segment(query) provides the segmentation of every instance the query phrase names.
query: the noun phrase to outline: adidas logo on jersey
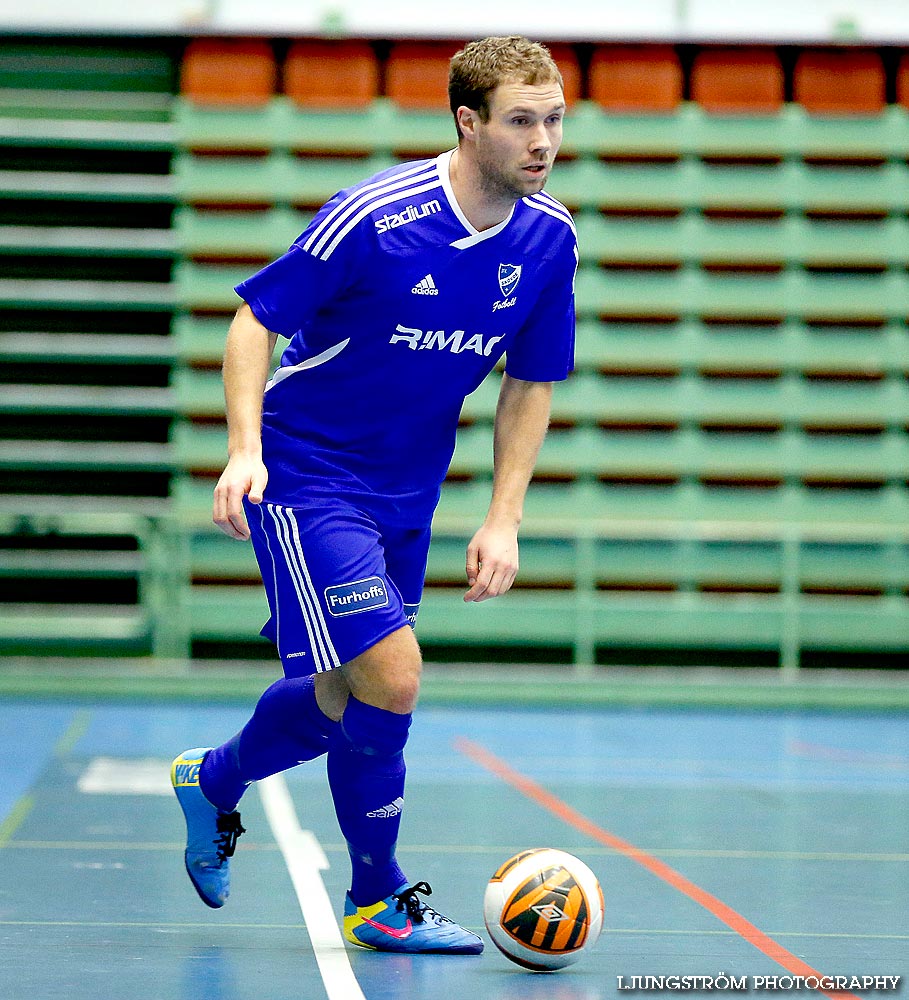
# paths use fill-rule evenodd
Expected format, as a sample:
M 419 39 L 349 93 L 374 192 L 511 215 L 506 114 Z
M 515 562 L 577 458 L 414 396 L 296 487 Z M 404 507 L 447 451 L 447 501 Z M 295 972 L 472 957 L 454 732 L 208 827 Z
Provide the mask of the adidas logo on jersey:
M 438 295 L 439 291 L 435 284 L 431 274 L 428 274 L 412 288 L 412 294 L 423 295 Z

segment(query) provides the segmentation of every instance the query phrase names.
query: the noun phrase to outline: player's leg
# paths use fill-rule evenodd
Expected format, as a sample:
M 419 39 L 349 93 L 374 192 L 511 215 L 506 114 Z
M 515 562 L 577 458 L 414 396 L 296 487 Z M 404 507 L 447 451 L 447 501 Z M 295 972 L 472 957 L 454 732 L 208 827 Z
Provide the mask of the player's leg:
M 319 698 L 313 676 L 284 678 L 271 686 L 261 697 L 250 720 L 239 733 L 220 747 L 196 749 L 182 753 L 171 766 L 174 788 L 186 817 L 188 840 L 185 858 L 186 869 L 200 897 L 208 906 L 221 907 L 229 895 L 229 859 L 233 856 L 237 837 L 244 832 L 237 806 L 246 787 L 253 782 L 326 754 L 348 696 L 347 682 L 339 670 L 320 675 Z
M 347 684 L 342 674 L 333 670 L 322 675 L 326 683 L 316 684 L 317 676 L 285 677 L 271 685 L 260 698 L 251 717 L 242 730 L 224 744 L 207 753 L 200 767 L 200 786 L 205 797 L 222 811 L 230 812 L 235 809 L 249 784 L 326 754 L 347 698 Z
M 387 575 L 380 535 L 373 519 L 349 505 L 333 500 L 315 500 L 301 509 L 268 503 L 245 506 L 253 542 L 272 616 L 262 632 L 277 645 L 286 676 L 267 689 L 245 727 L 222 746 L 185 752 L 174 762 L 174 786 L 187 821 L 186 866 L 195 887 L 208 906 L 222 906 L 229 892 L 229 863 L 241 823 L 235 808 L 249 783 L 324 755 L 347 703 L 348 687 L 338 668 L 407 622 L 401 599 Z M 226 840 L 221 828 L 229 824 L 233 832 Z
M 200 784 L 205 795 L 222 810 L 233 809 L 247 784 L 325 754 L 346 706 L 349 690 L 345 672 L 338 669 L 406 624 L 402 601 L 394 583 L 388 577 L 380 532 L 372 518 L 349 504 L 328 500 L 293 508 L 267 503 L 256 509 L 247 504 L 251 531 L 273 617 L 262 632 L 276 641 L 286 676 L 266 690 L 247 725 L 230 741 L 209 753 L 200 769 Z
M 318 564 L 326 559 L 318 552 L 320 533 L 299 524 L 296 513 L 288 508 L 247 506 L 247 515 L 272 617 L 262 631 L 278 645 L 286 675 L 262 695 L 251 718 L 241 731 L 219 747 L 194 749 L 179 755 L 172 765 L 172 781 L 187 823 L 186 869 L 200 897 L 208 906 L 221 907 L 229 896 L 229 868 L 238 836 L 243 832 L 237 805 L 248 784 L 327 753 L 329 741 L 346 703 L 348 691 L 343 674 L 328 672 L 317 693 L 313 672 L 338 666 L 340 662 L 318 610 L 307 560 Z M 298 544 L 301 532 L 309 536 L 316 551 L 305 555 Z
M 396 606 L 396 628 L 389 634 L 371 643 L 341 669 L 353 694 L 346 707 L 339 735 L 328 758 L 328 774 L 339 822 L 348 842 L 352 868 L 351 898 L 357 903 L 373 903 L 389 895 L 406 881 L 393 855 L 403 806 L 405 769 L 403 753 L 419 688 L 422 658 L 413 630 L 422 592 L 430 535 L 428 527 L 417 529 L 383 526 L 378 537 L 383 559 L 383 570 L 389 581 L 389 600 Z M 356 616 L 366 625 L 372 616 L 365 614 Z
M 415 887 L 407 884 L 393 854 L 403 801 L 403 749 L 418 688 L 421 659 L 411 628 L 419 603 L 429 539 L 429 528 L 391 532 L 395 555 L 388 560 L 403 583 L 403 596 L 386 566 L 385 540 L 370 517 L 343 504 L 322 502 L 298 509 L 269 504 L 247 512 L 273 617 L 262 631 L 276 642 L 287 676 L 267 691 L 247 726 L 232 740 L 195 761 L 195 805 L 206 803 L 205 821 L 192 820 L 209 838 L 204 872 L 192 880 L 208 905 L 221 905 L 226 897 L 226 851 L 212 849 L 217 823 L 233 807 L 248 782 L 316 756 L 331 746 L 329 770 L 336 809 L 351 852 L 356 898 L 368 900 L 365 909 L 349 900 L 345 928 L 354 943 L 384 950 L 478 953 L 483 943 L 418 900 Z M 205 893 L 199 883 L 210 875 L 217 892 Z M 191 847 L 194 841 L 190 813 L 184 804 Z M 221 807 L 211 804 L 199 787 L 200 770 L 204 789 Z M 351 677 L 357 693 L 348 696 Z M 300 676 L 315 667 L 314 677 Z
M 395 580 L 394 597 L 400 602 L 401 626 L 341 667 L 351 692 L 328 757 L 328 775 L 339 824 L 348 844 L 353 878 L 345 904 L 345 936 L 353 943 L 367 948 L 407 952 L 442 952 L 452 954 L 477 954 L 483 950 L 482 940 L 426 905 L 417 895 L 432 893 L 426 882 L 409 883 L 396 859 L 396 847 L 403 809 L 406 772 L 404 750 L 419 689 L 422 659 L 412 628 L 419 607 L 429 538 L 428 532 L 386 531 L 383 536 L 389 577 Z
M 421 660 L 416 641 L 408 626 L 387 637 L 342 668 L 352 691 L 328 759 L 328 771 L 339 823 L 347 841 L 352 865 L 352 885 L 345 902 L 344 929 L 347 940 L 363 947 L 385 951 L 478 954 L 483 950 L 482 939 L 431 908 L 419 897 L 433 892 L 426 882 L 409 882 L 396 861 L 395 851 L 404 801 L 405 768 L 403 752 L 419 687 Z
M 328 776 L 339 824 L 347 842 L 352 868 L 351 897 L 357 904 L 375 903 L 401 886 L 407 879 L 397 863 L 395 851 L 404 803 L 405 769 L 404 751 L 418 690 L 421 664 L 420 653 L 410 626 L 404 626 L 341 668 L 351 690 L 339 729 L 328 756 Z

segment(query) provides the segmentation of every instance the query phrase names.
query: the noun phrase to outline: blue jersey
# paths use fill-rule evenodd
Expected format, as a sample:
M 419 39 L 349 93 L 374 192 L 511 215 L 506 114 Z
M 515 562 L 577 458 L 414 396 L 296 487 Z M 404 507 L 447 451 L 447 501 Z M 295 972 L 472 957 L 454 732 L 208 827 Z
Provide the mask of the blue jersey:
M 504 223 L 479 233 L 459 208 L 449 181 L 450 151 L 440 157 L 396 166 L 334 196 L 286 253 L 236 288 L 263 326 L 291 340 L 266 388 L 263 411 L 263 454 L 269 473 L 266 500 L 298 506 L 314 495 L 357 496 L 390 523 L 413 523 L 431 518 L 453 451 L 462 402 L 506 354 L 506 372 L 523 381 L 557 381 L 566 378 L 573 364 L 576 236 L 570 213 L 545 192 L 519 200 Z

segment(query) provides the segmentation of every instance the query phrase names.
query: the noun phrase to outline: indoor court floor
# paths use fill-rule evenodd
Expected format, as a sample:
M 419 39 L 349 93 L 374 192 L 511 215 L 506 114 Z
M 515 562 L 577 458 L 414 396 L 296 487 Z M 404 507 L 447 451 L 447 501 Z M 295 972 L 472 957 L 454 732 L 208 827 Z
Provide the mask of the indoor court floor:
M 248 713 L 241 707 L 10 700 L 0 705 L 0 994 L 4 1000 L 400 1000 L 598 1000 L 639 992 L 660 976 L 708 976 L 714 993 L 745 979 L 749 994 L 759 994 L 777 977 L 778 992 L 836 997 L 906 995 L 909 972 L 909 714 L 616 708 L 550 711 L 426 706 L 418 710 L 412 733 L 400 857 L 411 879 L 431 882 L 437 908 L 484 935 L 488 950 L 480 957 L 396 956 L 343 948 L 338 924 L 349 868 L 328 798 L 323 765 L 310 764 L 250 790 L 242 804 L 245 835 L 233 861 L 233 894 L 223 910 L 210 911 L 200 903 L 182 869 L 184 821 L 169 786 L 169 760 L 182 749 L 219 742 L 238 729 Z M 505 959 L 488 941 L 481 906 L 486 881 L 500 863 L 522 848 L 559 847 L 583 858 L 601 880 L 606 904 L 605 929 L 595 949 L 566 970 L 548 974 L 528 973 Z M 797 978 L 840 977 L 841 990 L 796 990 Z M 880 978 L 869 990 L 852 977 L 903 977 L 896 991 Z

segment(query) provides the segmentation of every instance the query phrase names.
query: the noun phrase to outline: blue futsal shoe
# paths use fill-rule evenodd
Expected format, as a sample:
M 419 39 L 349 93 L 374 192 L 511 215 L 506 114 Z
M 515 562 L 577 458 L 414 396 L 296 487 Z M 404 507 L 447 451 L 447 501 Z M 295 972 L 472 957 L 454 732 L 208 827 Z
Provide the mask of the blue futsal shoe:
M 424 881 L 411 886 L 406 884 L 384 899 L 372 905 L 357 907 L 347 894 L 344 913 L 344 933 L 347 940 L 356 945 L 374 950 L 409 953 L 439 953 L 473 955 L 480 954 L 484 947 L 482 939 L 434 910 L 418 898 L 417 894 L 431 895 L 431 887 Z
M 225 813 L 220 811 L 205 798 L 199 786 L 199 773 L 202 762 L 209 748 L 187 750 L 173 761 L 171 769 L 172 784 L 185 817 L 187 828 L 187 845 L 185 853 L 186 870 L 200 898 L 208 907 L 219 908 L 227 901 L 230 890 L 229 860 L 234 854 L 238 837 L 245 831 L 240 822 L 240 812 Z

